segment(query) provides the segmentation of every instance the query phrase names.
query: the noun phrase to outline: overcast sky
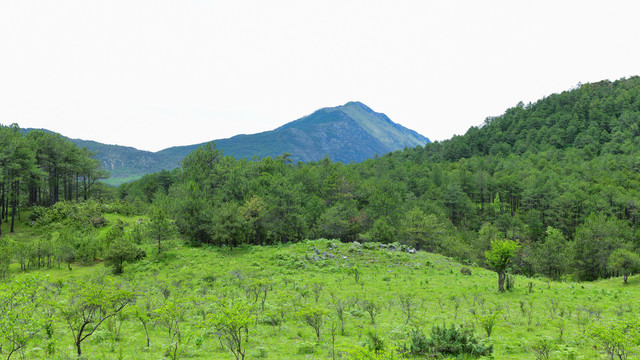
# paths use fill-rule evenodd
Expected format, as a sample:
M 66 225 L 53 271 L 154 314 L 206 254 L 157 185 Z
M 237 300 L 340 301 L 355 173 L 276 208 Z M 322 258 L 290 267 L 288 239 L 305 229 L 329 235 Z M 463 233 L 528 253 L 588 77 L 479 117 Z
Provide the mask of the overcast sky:
M 434 140 L 444 140 L 482 123 L 487 116 L 500 115 L 520 101 L 527 103 L 572 88 L 577 84 L 639 75 L 640 61 L 640 1 L 401 1 L 350 0 L 290 1 L 102 0 L 53 1 L 1 0 L 0 5 L 0 123 L 49 129 L 67 136 L 155 151 L 172 146 L 198 143 L 240 134 L 270 130 L 322 108 L 357 100 Z

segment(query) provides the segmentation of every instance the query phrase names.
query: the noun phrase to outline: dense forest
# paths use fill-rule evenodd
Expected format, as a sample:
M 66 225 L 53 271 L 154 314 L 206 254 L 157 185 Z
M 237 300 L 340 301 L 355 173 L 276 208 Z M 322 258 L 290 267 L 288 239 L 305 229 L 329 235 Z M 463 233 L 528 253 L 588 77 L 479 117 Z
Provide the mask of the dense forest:
M 86 148 L 79 148 L 58 134 L 40 131 L 32 131 L 24 134 L 18 126 L 16 124 L 9 126 L 0 126 L 0 221 L 11 218 L 11 232 L 13 232 L 16 214 L 22 207 L 43 206 L 50 206 L 60 201 L 86 201 L 90 196 L 92 188 L 96 181 L 108 177 L 108 173 L 100 169 L 100 164 Z
M 451 256 L 460 260 L 481 265 L 492 240 L 502 237 L 519 241 L 523 246 L 512 272 L 558 278 L 565 276 L 588 280 L 617 275 L 621 270 L 608 264 L 614 250 L 638 251 L 640 232 L 640 77 L 633 78 L 582 85 L 575 89 L 546 97 L 533 104 L 519 104 L 498 117 L 487 118 L 482 126 L 471 128 L 465 135 L 354 164 L 332 163 L 329 158 L 316 162 L 292 164 L 287 154 L 274 158 L 235 161 L 208 143 L 185 158 L 179 170 L 149 175 L 138 181 L 120 186 L 119 196 L 125 200 L 152 202 L 172 216 L 178 228 L 193 245 L 212 244 L 234 247 L 242 243 L 267 244 L 293 242 L 308 238 L 334 238 L 346 241 L 398 243 Z

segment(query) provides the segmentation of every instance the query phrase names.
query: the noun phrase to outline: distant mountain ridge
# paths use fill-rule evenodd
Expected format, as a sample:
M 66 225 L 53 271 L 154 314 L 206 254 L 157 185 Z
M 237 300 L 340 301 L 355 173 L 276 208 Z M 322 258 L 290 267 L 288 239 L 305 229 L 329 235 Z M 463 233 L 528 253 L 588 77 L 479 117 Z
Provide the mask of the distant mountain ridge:
M 300 161 L 306 162 L 320 160 L 327 155 L 331 160 L 346 163 L 363 161 L 368 158 L 409 147 L 428 144 L 430 140 L 418 133 L 393 122 L 384 114 L 376 112 L 360 102 L 349 102 L 342 106 L 322 108 L 306 116 L 270 131 L 248 135 L 239 135 L 226 139 L 213 140 L 222 152 L 235 158 L 274 157 L 287 153 L 291 154 L 290 159 L 295 162 Z M 101 161 L 103 168 L 111 173 L 111 178 L 106 182 L 116 185 L 139 178 L 146 174 L 176 168 L 185 156 L 203 144 L 171 147 L 157 152 L 151 152 L 118 145 L 108 145 L 93 141 L 77 139 L 69 139 L 80 146 L 97 152 L 96 158 Z

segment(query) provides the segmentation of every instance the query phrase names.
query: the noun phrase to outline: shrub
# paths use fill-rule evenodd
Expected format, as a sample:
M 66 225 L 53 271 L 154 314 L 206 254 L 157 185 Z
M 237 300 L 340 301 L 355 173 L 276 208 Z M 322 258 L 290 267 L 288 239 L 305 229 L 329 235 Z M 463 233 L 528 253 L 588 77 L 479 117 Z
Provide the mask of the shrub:
M 385 348 L 385 342 L 383 338 L 374 331 L 369 330 L 366 334 L 366 337 L 364 343 L 368 349 L 376 354 L 382 352 Z
M 410 353 L 413 355 L 426 355 L 428 351 L 429 347 L 427 338 L 421 330 L 417 329 L 413 329 L 411 335 L 411 343 L 408 349 L 405 348 L 405 351 Z
M 451 328 L 434 326 L 431 331 L 431 338 L 425 341 L 424 337 L 419 330 L 415 330 L 412 335 L 411 353 L 416 354 L 431 354 L 439 356 L 459 356 L 464 355 L 474 357 L 487 356 L 491 355 L 493 349 L 492 345 L 487 345 L 475 338 L 473 330 L 465 327 L 452 325 Z

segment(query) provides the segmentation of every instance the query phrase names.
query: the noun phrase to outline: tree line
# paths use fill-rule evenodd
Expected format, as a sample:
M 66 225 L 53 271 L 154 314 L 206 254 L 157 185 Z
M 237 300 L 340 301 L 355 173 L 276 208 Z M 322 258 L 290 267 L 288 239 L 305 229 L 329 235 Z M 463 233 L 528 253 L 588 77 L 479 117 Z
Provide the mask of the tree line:
M 16 123 L 9 126 L 0 125 L 0 221 L 11 221 L 10 232 L 14 231 L 15 217 L 20 215 L 20 208 L 38 205 L 43 206 L 50 206 L 62 200 L 69 201 L 83 201 L 89 198 L 93 187 L 97 180 L 107 178 L 109 174 L 101 169 L 99 162 L 93 158 L 94 154 L 84 148 L 79 148 L 58 134 L 37 130 L 25 132 L 19 128 Z

